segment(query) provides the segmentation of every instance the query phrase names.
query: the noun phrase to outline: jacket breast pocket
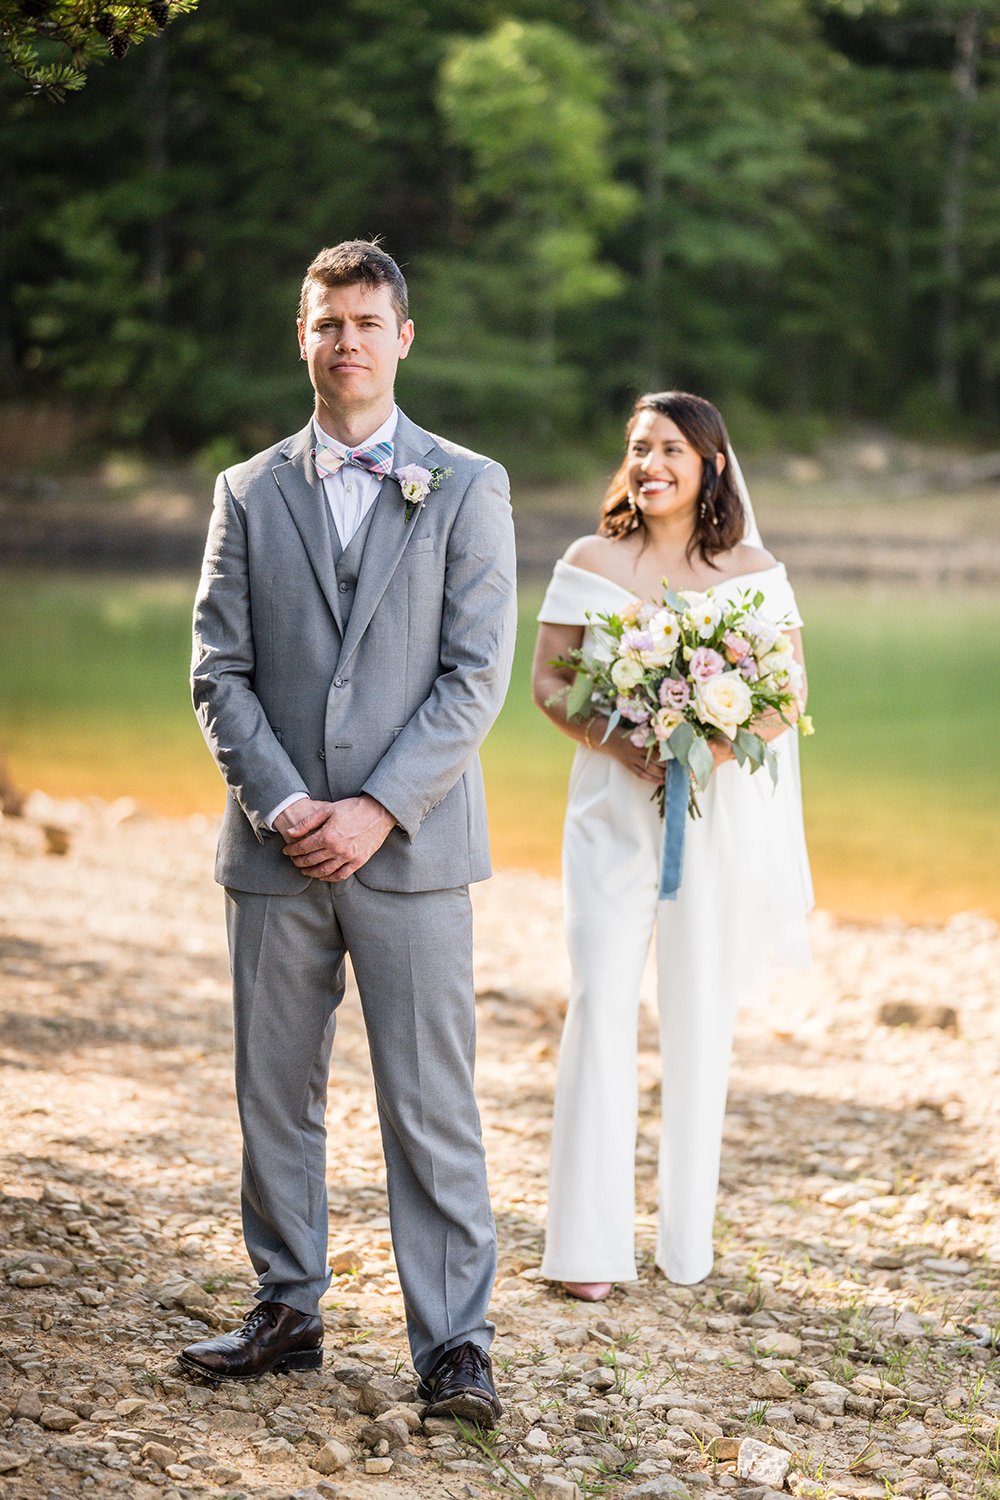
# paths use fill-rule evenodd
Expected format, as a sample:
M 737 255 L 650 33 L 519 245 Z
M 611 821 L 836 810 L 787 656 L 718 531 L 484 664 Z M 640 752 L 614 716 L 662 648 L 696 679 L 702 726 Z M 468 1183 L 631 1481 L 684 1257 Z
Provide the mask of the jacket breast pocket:
M 411 556 L 423 553 L 433 553 L 436 549 L 436 538 L 429 536 L 427 537 L 415 538 L 409 545 L 406 550 L 406 555 Z

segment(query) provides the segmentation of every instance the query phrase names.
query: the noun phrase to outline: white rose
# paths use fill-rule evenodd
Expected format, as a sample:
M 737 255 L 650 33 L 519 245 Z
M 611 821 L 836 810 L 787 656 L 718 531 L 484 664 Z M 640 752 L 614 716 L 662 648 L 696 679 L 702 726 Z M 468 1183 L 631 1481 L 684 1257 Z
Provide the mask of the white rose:
M 694 699 L 696 712 L 701 721 L 714 726 L 733 740 L 738 728 L 748 720 L 752 711 L 752 701 L 750 689 L 738 672 L 729 670 L 695 686 Z
M 611 669 L 611 677 L 617 689 L 623 693 L 627 693 L 642 681 L 644 674 L 644 668 L 638 661 L 628 658 L 621 658 L 614 663 Z

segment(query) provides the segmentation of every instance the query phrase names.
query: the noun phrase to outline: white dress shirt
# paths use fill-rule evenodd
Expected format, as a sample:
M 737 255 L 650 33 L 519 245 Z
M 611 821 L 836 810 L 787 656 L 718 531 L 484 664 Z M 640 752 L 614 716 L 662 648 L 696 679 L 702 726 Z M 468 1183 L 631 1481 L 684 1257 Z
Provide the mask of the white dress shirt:
M 383 481 L 378 475 L 352 465 L 343 465 L 337 472 L 321 480 L 325 495 L 342 547 L 346 549 L 377 497 Z M 328 435 L 313 417 L 313 431 L 316 442 L 343 454 L 351 447 L 369 447 L 381 442 L 393 442 L 398 422 L 399 412 L 395 404 L 388 418 L 376 431 L 356 444 L 346 445 Z M 270 811 L 266 823 L 273 830 L 275 819 L 287 808 L 297 801 L 308 797 L 306 790 L 297 790 Z
M 347 547 L 376 499 L 383 481 L 380 477 L 366 470 L 345 464 L 337 472 L 321 480 L 342 547 Z M 369 447 L 381 442 L 394 442 L 399 413 L 394 405 L 390 415 L 377 430 L 357 444 L 346 445 L 326 434 L 314 417 L 313 430 L 317 445 L 322 444 L 341 454 L 347 453 L 349 447 Z

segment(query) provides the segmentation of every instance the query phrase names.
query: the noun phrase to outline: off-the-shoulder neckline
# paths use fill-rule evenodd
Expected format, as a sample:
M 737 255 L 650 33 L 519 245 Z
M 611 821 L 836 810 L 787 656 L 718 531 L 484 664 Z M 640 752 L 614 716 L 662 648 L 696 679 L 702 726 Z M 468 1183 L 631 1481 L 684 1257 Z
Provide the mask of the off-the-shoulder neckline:
M 597 579 L 633 599 L 641 598 L 631 590 L 602 574 L 559 559 L 556 566 Z M 715 584 L 711 584 L 707 588 L 715 588 L 740 580 L 761 577 L 768 573 L 785 570 L 785 565 L 779 562 L 761 569 L 730 575 L 721 579 Z M 696 592 L 707 592 L 705 588 Z

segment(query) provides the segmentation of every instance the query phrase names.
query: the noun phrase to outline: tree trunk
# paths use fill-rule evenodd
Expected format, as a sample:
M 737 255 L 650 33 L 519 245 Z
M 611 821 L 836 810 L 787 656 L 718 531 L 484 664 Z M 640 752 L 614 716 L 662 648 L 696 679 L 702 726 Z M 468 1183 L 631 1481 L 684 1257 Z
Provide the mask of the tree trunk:
M 953 125 L 947 159 L 942 208 L 942 227 L 940 261 L 941 287 L 938 321 L 938 362 L 937 387 L 942 399 L 954 408 L 958 402 L 958 308 L 962 266 L 962 242 L 966 182 L 971 142 L 971 117 L 978 90 L 978 68 L 983 19 L 978 9 L 972 8 L 960 19 L 956 34 L 955 58 L 952 75 L 956 93 Z
M 645 144 L 643 239 L 641 255 L 642 306 L 644 335 L 643 359 L 647 389 L 658 390 L 664 386 L 664 356 L 665 332 L 663 275 L 665 262 L 663 212 L 665 193 L 667 131 L 667 82 L 663 66 L 657 66 L 654 53 L 654 70 L 649 77 L 644 88 Z

